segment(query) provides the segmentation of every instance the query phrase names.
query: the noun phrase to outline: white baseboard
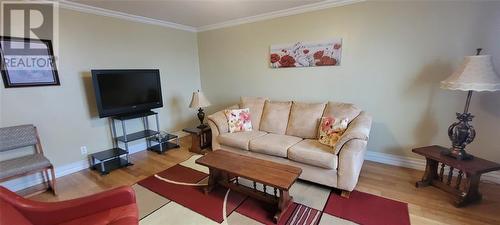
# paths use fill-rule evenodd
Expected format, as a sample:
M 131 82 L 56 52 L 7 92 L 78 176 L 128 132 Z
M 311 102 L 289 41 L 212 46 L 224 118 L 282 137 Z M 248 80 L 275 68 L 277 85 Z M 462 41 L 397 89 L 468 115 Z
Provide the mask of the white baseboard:
M 4 182 L 0 184 L 1 185 L 13 191 L 19 191 L 29 187 L 37 185 L 42 183 L 43 181 L 41 174 L 33 174 Z M 55 174 L 56 178 L 68 175 L 79 171 L 84 170 L 90 167 L 89 160 L 81 160 L 75 162 L 55 167 Z M 146 142 L 141 142 L 136 144 L 129 146 L 129 153 L 131 154 L 146 150 L 147 147 Z M 188 135 L 188 133 L 182 131 L 173 132 L 181 138 Z
M 367 160 L 375 162 L 402 167 L 420 170 L 425 170 L 426 163 L 424 159 L 421 159 L 410 157 L 401 156 L 383 153 L 371 151 L 367 151 L 365 158 Z M 482 180 L 486 180 L 500 184 L 500 171 L 497 171 L 484 174 L 481 177 Z M 448 171 L 446 169 L 446 174 Z
M 371 151 L 367 151 L 365 158 L 367 160 L 380 163 L 419 170 L 425 170 L 425 160 L 411 157 L 407 157 Z M 2 183 L 1 185 L 13 191 L 17 191 L 39 184 L 43 183 L 42 177 L 38 174 L 19 178 Z M 67 175 L 89 168 L 89 160 L 83 160 L 56 167 L 55 169 L 56 173 L 55 174 L 57 178 Z M 482 180 L 486 180 L 500 184 L 500 170 L 495 172 L 492 172 L 482 175 Z M 129 151 L 131 154 L 146 150 L 146 142 L 142 142 L 129 146 Z M 187 136 L 188 134 L 181 131 L 175 132 L 173 133 L 181 137 Z

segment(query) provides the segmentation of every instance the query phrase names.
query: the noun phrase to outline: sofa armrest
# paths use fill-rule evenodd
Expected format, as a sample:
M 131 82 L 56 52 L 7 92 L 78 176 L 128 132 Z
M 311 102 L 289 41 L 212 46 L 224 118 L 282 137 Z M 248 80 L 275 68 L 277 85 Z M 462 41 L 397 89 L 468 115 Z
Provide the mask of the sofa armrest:
M 353 121 L 351 121 L 347 128 L 337 142 L 334 147 L 334 154 L 338 154 L 346 143 L 351 140 L 356 139 L 365 140 L 363 141 L 368 141 L 372 122 L 372 118 L 366 112 L 362 111 Z
M 338 175 L 337 184 L 338 188 L 349 191 L 352 191 L 355 187 L 358 181 L 359 176 L 361 168 L 363 164 L 366 151 L 367 141 L 358 139 L 350 139 L 344 146 L 340 152 L 339 157 Z
M 85 197 L 59 202 L 39 202 L 26 199 L 0 186 L 0 198 L 12 205 L 24 216 L 33 223 L 42 225 L 59 224 L 63 222 L 90 215 L 103 211 L 114 208 L 131 204 L 136 204 L 135 194 L 132 188 L 128 187 L 121 187 Z
M 210 126 L 211 130 L 211 136 L 212 140 L 211 142 L 212 146 L 212 150 L 216 150 L 221 148 L 221 146 L 219 142 L 218 141 L 218 137 L 220 134 L 219 130 L 215 123 L 211 120 L 208 120 L 208 125 Z
M 210 125 L 210 122 L 212 122 L 216 127 L 218 131 L 218 134 L 227 133 L 229 132 L 229 127 L 226 115 L 224 114 L 224 110 L 231 109 L 239 109 L 239 106 L 237 105 L 232 105 L 224 109 L 212 114 L 207 117 Z M 213 130 L 212 130 L 212 135 L 214 136 Z
M 215 136 L 214 130 L 217 130 L 217 135 L 219 134 L 228 133 L 229 131 L 229 127 L 227 119 L 224 113 L 224 110 L 222 110 L 210 115 L 206 118 L 208 118 L 209 125 L 213 125 L 217 129 L 212 129 L 212 135 Z M 212 126 L 210 127 L 213 128 Z

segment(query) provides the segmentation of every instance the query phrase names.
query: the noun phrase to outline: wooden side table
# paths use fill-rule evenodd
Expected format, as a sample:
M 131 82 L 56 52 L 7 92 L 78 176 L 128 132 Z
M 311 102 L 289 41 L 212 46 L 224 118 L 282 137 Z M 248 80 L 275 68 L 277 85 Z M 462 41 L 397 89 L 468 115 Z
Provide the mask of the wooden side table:
M 462 161 L 446 156 L 441 155 L 440 151 L 447 148 L 437 145 L 413 149 L 412 152 L 426 157 L 426 169 L 422 180 L 416 183 L 416 187 L 425 187 L 431 185 L 443 190 L 455 196 L 455 207 L 461 207 L 471 203 L 482 200 L 482 196 L 479 192 L 479 184 L 481 175 L 485 173 L 500 170 L 500 164 L 476 157 L 471 160 Z M 454 178 L 454 170 L 458 170 L 456 178 Z M 446 173 L 445 175 L 445 167 L 449 167 Z M 463 182 L 462 180 L 465 175 L 465 179 Z
M 209 128 L 208 124 L 206 128 L 201 129 L 197 127 L 185 128 L 183 131 L 191 134 L 192 140 L 191 148 L 188 149 L 192 152 L 199 154 L 203 154 L 202 151 L 203 149 L 211 147 L 211 139 L 212 139 L 210 126 Z

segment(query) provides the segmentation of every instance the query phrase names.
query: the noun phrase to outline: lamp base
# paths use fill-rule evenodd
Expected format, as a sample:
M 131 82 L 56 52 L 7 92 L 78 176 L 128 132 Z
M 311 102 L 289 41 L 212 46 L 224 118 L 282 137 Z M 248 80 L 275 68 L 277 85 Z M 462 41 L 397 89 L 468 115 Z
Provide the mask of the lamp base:
M 201 107 L 198 109 L 198 113 L 197 115 L 200 121 L 200 125 L 196 127 L 201 129 L 206 128 L 206 125 L 204 124 L 203 123 L 205 115 L 205 114 L 202 108 Z
M 452 148 L 450 149 L 442 150 L 441 153 L 441 155 L 449 156 L 458 160 L 471 160 L 475 157 L 474 156 L 465 152 L 466 151 L 462 149 L 458 149 Z

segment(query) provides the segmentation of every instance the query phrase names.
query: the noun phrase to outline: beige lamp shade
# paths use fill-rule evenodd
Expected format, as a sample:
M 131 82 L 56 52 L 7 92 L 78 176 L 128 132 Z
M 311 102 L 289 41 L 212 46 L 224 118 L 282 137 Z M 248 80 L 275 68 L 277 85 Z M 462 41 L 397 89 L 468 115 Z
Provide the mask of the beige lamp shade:
M 203 108 L 211 105 L 210 103 L 206 98 L 202 92 L 198 91 L 197 92 L 193 92 L 193 93 L 190 105 L 189 107 L 192 108 Z
M 500 90 L 500 78 L 494 70 L 492 59 L 491 55 L 478 55 L 474 56 L 466 56 L 464 62 L 461 67 L 445 80 L 441 82 L 441 88 L 453 90 L 472 91 L 496 91 Z

